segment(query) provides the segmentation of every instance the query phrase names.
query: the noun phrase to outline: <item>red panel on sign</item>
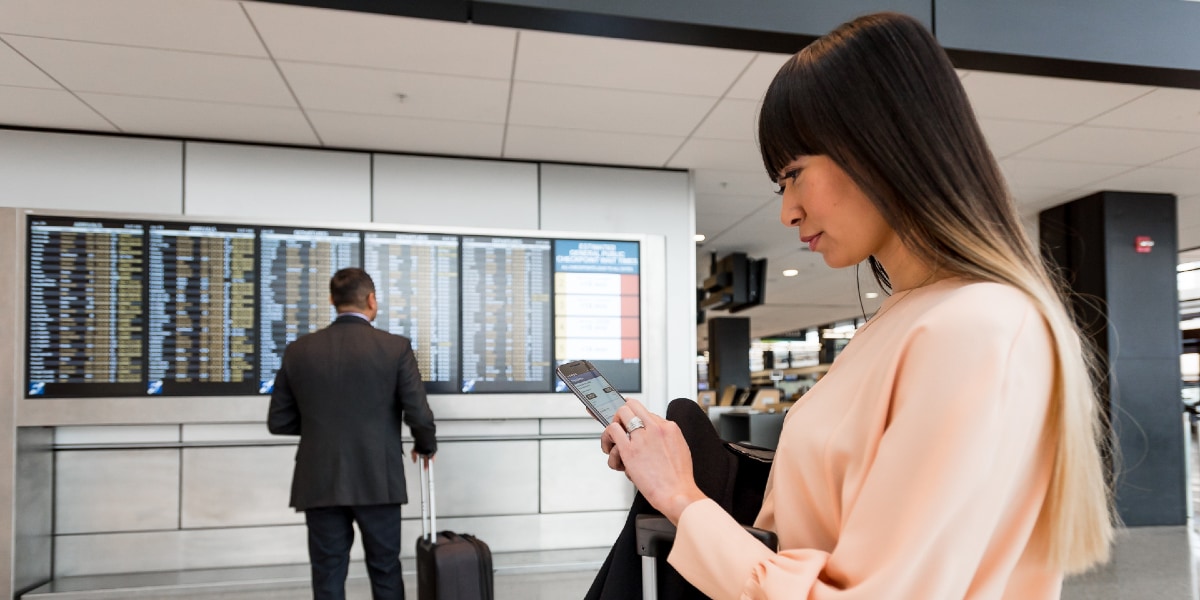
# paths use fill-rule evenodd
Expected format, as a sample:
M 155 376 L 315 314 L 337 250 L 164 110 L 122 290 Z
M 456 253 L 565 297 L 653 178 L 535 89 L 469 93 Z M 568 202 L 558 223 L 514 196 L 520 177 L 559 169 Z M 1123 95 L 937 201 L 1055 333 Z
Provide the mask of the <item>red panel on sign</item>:
M 638 296 L 625 295 L 621 297 L 621 315 L 625 317 L 637 317 L 640 313 L 640 305 Z
M 622 359 L 630 360 L 631 359 L 640 359 L 640 345 L 638 339 L 634 338 L 635 339 L 622 339 Z
M 621 295 L 635 295 L 639 294 L 639 275 L 623 274 L 625 275 L 621 275 Z

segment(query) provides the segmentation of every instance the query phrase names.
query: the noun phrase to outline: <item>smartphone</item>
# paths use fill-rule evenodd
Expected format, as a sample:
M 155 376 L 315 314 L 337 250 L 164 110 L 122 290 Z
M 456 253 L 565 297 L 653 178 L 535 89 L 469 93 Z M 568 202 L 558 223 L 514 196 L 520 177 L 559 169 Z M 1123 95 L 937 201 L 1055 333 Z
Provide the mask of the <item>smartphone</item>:
M 583 403 L 590 414 L 606 427 L 613 422 L 616 412 L 626 401 L 594 366 L 590 361 L 580 360 L 565 363 L 557 367 L 558 375 Z

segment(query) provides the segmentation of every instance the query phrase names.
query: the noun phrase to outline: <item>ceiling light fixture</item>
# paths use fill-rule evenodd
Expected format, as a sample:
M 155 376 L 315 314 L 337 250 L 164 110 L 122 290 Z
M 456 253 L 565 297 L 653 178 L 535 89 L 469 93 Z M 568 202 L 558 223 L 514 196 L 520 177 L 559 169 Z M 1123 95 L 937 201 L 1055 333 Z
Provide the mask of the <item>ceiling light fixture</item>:
M 706 237 L 704 234 L 695 234 L 694 237 L 695 242 L 699 243 L 705 241 Z
M 878 297 L 880 295 L 876 292 L 866 292 L 865 294 L 864 292 L 864 297 L 868 299 L 874 299 Z
M 793 277 L 797 275 L 799 271 L 796 269 L 787 269 L 782 271 L 782 275 L 785 277 Z

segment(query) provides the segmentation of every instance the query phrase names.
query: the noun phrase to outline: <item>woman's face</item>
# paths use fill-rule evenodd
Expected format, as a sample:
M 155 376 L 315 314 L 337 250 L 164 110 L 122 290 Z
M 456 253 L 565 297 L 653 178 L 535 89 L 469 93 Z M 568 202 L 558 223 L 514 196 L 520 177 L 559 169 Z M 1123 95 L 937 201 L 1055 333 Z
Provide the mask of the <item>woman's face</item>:
M 807 244 L 812 251 L 821 253 L 827 265 L 837 268 L 858 264 L 873 254 L 881 260 L 899 245 L 898 237 L 857 184 L 829 157 L 822 155 L 800 156 L 783 169 L 777 180 L 783 198 L 780 219 L 785 226 L 798 228 L 801 243 Z

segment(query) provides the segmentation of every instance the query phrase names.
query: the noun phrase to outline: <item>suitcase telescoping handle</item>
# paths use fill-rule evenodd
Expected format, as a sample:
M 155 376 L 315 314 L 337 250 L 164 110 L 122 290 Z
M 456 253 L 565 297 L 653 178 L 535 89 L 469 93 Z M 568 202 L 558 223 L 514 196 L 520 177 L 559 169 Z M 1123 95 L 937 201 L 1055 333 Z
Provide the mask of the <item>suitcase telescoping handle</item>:
M 420 460 L 421 512 L 422 537 L 431 541 L 436 541 L 436 520 L 434 504 L 434 491 L 433 462 L 430 457 L 421 455 Z

